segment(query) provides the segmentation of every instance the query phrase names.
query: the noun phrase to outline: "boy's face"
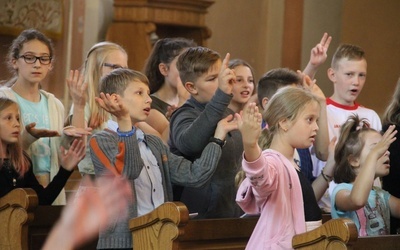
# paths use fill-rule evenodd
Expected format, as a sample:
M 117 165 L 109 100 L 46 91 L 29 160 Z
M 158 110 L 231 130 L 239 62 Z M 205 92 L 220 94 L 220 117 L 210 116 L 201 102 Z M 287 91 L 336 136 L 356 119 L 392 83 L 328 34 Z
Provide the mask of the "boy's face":
M 365 59 L 357 60 L 349 60 L 346 58 L 342 58 L 344 59 L 339 60 L 336 68 L 330 68 L 328 71 L 328 76 L 334 84 L 334 92 L 332 98 L 335 102 L 343 105 L 352 106 L 360 93 L 364 85 L 366 80 L 367 68 L 367 63 Z
M 123 106 L 127 109 L 129 113 L 133 123 L 134 123 L 146 120 L 150 112 L 152 100 L 149 95 L 150 91 L 148 85 L 142 82 L 138 81 L 131 81 L 128 85 L 121 97 Z
M 221 61 L 219 60 L 210 67 L 208 71 L 200 76 L 196 81 L 193 86 L 193 90 L 189 91 L 194 98 L 201 103 L 206 103 L 210 101 L 215 93 L 218 87 L 218 75 L 220 71 L 221 65 Z

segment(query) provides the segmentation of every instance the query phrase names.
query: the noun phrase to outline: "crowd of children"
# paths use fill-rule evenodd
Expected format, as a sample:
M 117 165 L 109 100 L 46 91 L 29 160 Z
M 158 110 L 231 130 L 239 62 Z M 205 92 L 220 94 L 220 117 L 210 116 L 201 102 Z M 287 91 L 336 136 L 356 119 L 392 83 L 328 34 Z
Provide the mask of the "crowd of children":
M 349 44 L 341 44 L 334 53 L 328 76 L 334 87 L 334 93 L 327 98 L 313 79 L 317 69 L 327 60 L 327 52 L 332 38 L 325 33 L 318 44 L 311 50 L 310 60 L 303 72 L 282 68 L 273 69 L 265 73 L 257 83 L 251 64 L 239 59 L 230 60 L 229 52 L 223 59 L 217 52 L 184 38 L 164 38 L 156 42 L 142 73 L 128 68 L 127 53 L 120 45 L 109 42 L 96 43 L 88 52 L 81 71 L 72 69 L 66 81 L 73 103 L 68 116 L 64 118 L 64 106 L 55 96 L 41 89 L 41 83 L 53 66 L 54 54 L 51 41 L 38 30 L 24 30 L 13 42 L 8 53 L 8 64 L 15 74 L 0 90 L 0 183 L 0 197 L 17 187 L 31 187 L 37 192 L 40 204 L 66 204 L 63 188 L 74 168 L 78 167 L 83 179 L 74 202 L 68 202 L 65 211 L 50 236 L 45 248 L 50 249 L 63 239 L 63 233 L 71 236 L 66 244 L 75 247 L 99 232 L 98 249 L 133 249 L 132 237 L 128 225 L 129 218 L 145 215 L 166 201 L 178 200 L 183 202 L 196 219 L 231 218 L 249 215 L 260 216 L 246 249 L 291 249 L 292 236 L 321 226 L 322 212 L 330 212 L 333 218 L 348 217 L 355 221 L 360 236 L 389 234 L 399 232 L 400 203 L 399 170 L 389 166 L 400 162 L 396 153 L 399 147 L 395 137 L 400 124 L 400 81 L 383 119 L 383 132 L 380 118 L 376 112 L 358 104 L 356 100 L 366 82 L 367 64 L 364 52 L 360 47 Z M 81 228 L 84 222 L 86 229 L 72 234 L 74 227 Z M 119 189 L 110 193 L 105 187 Z M 383 190 L 379 179 L 383 179 Z

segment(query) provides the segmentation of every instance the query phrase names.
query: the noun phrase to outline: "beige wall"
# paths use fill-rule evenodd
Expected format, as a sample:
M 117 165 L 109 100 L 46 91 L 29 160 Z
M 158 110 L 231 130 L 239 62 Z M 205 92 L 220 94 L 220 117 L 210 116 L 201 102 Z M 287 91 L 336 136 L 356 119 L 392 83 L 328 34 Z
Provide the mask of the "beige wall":
M 301 61 L 303 69 L 309 58 L 310 50 L 320 39 L 325 30 L 334 37 L 328 53 L 328 59 L 316 76 L 317 81 L 327 96 L 332 94 L 333 88 L 326 75 L 326 71 L 329 66 L 332 55 L 339 44 L 343 42 L 356 44 L 362 47 L 366 52 L 368 63 L 368 75 L 366 85 L 359 98 L 359 102 L 363 105 L 374 109 L 381 115 L 385 108 L 400 74 L 400 19 L 398 15 L 400 8 L 400 1 L 396 0 L 377 1 L 373 0 L 304 0 L 303 22 L 302 55 Z M 281 55 L 283 12 L 283 0 L 216 0 L 215 4 L 210 7 L 206 22 L 213 34 L 207 45 L 224 55 L 227 51 L 231 53 L 233 57 L 239 57 L 249 62 L 255 69 L 258 77 L 268 70 L 281 65 Z
M 363 91 L 360 96 L 360 103 L 368 107 L 374 108 L 380 114 L 382 114 L 394 90 L 395 83 L 400 75 L 400 20 L 399 16 L 400 6 L 400 1 L 396 0 L 386 0 L 382 1 L 368 0 L 346 0 L 346 4 L 343 7 L 343 15 L 341 41 L 358 44 L 365 50 L 368 63 L 368 70 L 367 81 Z
M 283 19 L 283 1 L 257 0 L 247 1 L 249 0 L 216 0 L 214 4 L 209 9 L 209 13 L 206 18 L 206 24 L 212 31 L 212 35 L 208 42 L 208 47 L 219 52 L 223 57 L 228 51 L 231 55 L 231 58 L 240 58 L 250 63 L 254 68 L 258 79 L 268 68 L 277 67 L 280 65 L 280 54 Z

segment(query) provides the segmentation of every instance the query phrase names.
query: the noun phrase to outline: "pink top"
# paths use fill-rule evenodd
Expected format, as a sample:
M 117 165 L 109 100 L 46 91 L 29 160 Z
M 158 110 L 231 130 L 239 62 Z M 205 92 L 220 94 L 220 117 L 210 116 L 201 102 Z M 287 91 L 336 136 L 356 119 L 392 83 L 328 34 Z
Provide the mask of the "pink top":
M 253 162 L 248 162 L 243 158 L 242 166 L 246 174 L 247 178 L 241 184 L 237 193 L 236 200 L 243 211 L 249 214 L 260 214 L 260 217 L 245 249 L 257 250 L 266 249 L 292 249 L 292 239 L 295 234 L 306 232 L 302 192 L 299 179 L 295 169 L 288 159 L 275 150 L 268 149 L 263 151 L 260 157 Z

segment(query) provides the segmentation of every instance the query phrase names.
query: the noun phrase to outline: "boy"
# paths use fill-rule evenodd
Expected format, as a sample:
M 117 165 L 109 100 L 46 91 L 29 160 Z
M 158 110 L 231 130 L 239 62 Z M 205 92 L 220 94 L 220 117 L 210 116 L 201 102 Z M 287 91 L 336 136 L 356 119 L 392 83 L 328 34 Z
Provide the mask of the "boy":
M 356 99 L 361 92 L 366 80 L 367 70 L 367 63 L 364 51 L 359 46 L 348 44 L 342 44 L 337 49 L 332 59 L 331 66 L 328 70 L 327 74 L 334 87 L 334 91 L 331 97 L 327 98 L 326 102 L 327 106 L 329 136 L 331 140 L 334 136 L 338 137 L 340 133 L 340 127 L 348 118 L 351 115 L 357 114 L 361 119 L 365 118 L 369 121 L 371 128 L 381 131 L 382 126 L 381 121 L 378 115 L 374 110 L 366 108 L 356 103 Z M 326 212 L 330 212 L 331 205 L 329 195 L 327 194 L 321 199 L 320 206 Z M 314 173 L 314 175 L 318 175 L 326 163 L 317 161 L 318 167 Z M 329 192 L 334 189 L 334 184 L 332 181 L 329 188 Z M 376 178 L 375 185 L 381 186 L 379 179 Z
M 177 66 L 182 83 L 191 96 L 185 104 L 173 113 L 170 122 L 170 138 L 169 143 L 171 151 L 188 159 L 193 160 L 199 157 L 201 152 L 209 141 L 215 141 L 213 134 L 219 120 L 226 116 L 229 120 L 233 118 L 233 112 L 227 109 L 232 97 L 232 86 L 235 80 L 234 71 L 228 68 L 229 54 L 225 57 L 222 63 L 219 54 L 207 48 L 201 47 L 194 47 L 186 50 L 178 57 Z M 226 141 L 218 141 L 222 148 L 222 154 L 216 170 L 209 182 L 201 188 L 184 187 L 180 194 L 176 192 L 174 198 L 184 202 L 191 212 L 198 212 L 197 218 L 229 218 L 241 216 L 242 212 L 235 201 L 236 194 L 235 181 L 235 176 L 241 168 L 241 159 L 243 151 L 242 139 L 239 130 L 228 132 Z
M 119 127 L 116 132 L 107 129 L 96 134 L 90 139 L 89 145 L 96 176 L 111 175 L 122 176 L 130 181 L 134 198 L 127 208 L 128 214 L 121 223 L 116 223 L 100 233 L 97 249 L 132 249 L 132 238 L 128 225 L 129 218 L 137 217 L 151 211 L 164 202 L 172 200 L 172 183 L 188 186 L 199 187 L 208 181 L 214 172 L 221 154 L 221 147 L 215 143 L 208 143 L 200 157 L 193 163 L 183 158 L 172 154 L 158 137 L 145 134 L 133 126 L 138 122 L 144 121 L 149 114 L 151 101 L 149 94 L 148 80 L 142 73 L 127 69 L 117 69 L 102 78 L 100 88 L 100 98 L 96 98 L 100 106 L 115 116 Z M 224 140 L 227 132 L 237 127 L 235 123 L 229 123 L 223 119 L 218 125 L 214 134 L 216 140 Z

